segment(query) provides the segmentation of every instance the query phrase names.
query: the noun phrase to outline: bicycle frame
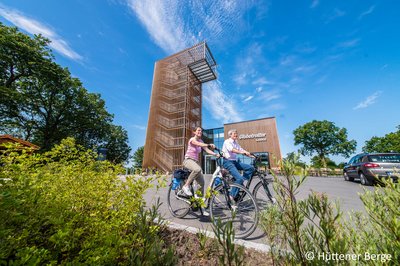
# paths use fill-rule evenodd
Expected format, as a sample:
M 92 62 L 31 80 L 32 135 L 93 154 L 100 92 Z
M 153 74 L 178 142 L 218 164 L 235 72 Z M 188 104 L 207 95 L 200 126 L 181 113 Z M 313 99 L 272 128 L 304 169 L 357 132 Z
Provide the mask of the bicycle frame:
M 267 194 L 267 195 L 272 201 L 273 197 L 270 191 L 268 185 L 271 183 L 265 178 L 264 174 L 257 169 L 257 164 L 256 166 L 257 161 L 261 161 L 261 158 L 258 156 L 252 153 L 251 155 L 254 157 L 255 157 L 252 163 L 252 167 L 253 166 L 255 170 L 252 175 L 246 183 L 245 187 L 250 190 L 250 186 L 254 177 L 258 177 L 262 182 L 264 188 Z

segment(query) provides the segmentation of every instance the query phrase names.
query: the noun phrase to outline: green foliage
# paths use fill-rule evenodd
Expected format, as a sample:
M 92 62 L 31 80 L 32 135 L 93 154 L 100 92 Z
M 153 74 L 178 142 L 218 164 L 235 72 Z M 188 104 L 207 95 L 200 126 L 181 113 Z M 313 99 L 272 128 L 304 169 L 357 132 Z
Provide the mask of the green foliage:
M 134 166 L 137 169 L 142 169 L 143 160 L 144 152 L 144 146 L 141 146 L 135 151 L 133 156 Z
M 129 264 L 141 266 L 144 265 L 176 265 L 176 260 L 173 247 L 169 248 L 164 252 L 164 242 L 159 237 L 158 233 L 162 224 L 154 224 L 154 220 L 161 220 L 158 211 L 160 204 L 159 199 L 156 204 L 149 210 L 145 210 L 143 206 L 141 206 L 135 222 L 136 226 L 134 234 L 134 239 L 136 244 L 131 250 L 129 256 Z M 161 257 L 160 255 L 164 253 Z
M 0 180 L 0 240 L 0 264 L 30 265 L 35 264 L 70 264 L 103 265 L 126 264 L 130 261 L 138 261 L 134 258 L 140 257 L 142 265 L 152 265 L 155 260 L 168 264 L 173 264 L 173 251 L 164 247 L 157 234 L 161 225 L 153 223 L 155 218 L 161 221 L 157 214 L 158 205 L 146 211 L 143 196 L 146 191 L 158 177 L 151 178 L 129 177 L 123 181 L 117 174 L 123 169 L 106 161 L 96 161 L 97 154 L 76 144 L 73 139 L 67 139 L 47 153 L 30 155 L 30 152 L 19 149 L 10 149 L 1 157 Z
M 228 221 L 224 224 L 220 219 L 211 221 L 214 223 L 213 230 L 217 238 L 220 248 L 222 248 L 222 252 L 219 258 L 219 265 L 228 265 L 230 266 L 235 265 L 244 265 L 244 248 L 241 246 L 237 246 L 234 244 L 235 234 L 232 221 Z
M 286 157 L 282 160 L 286 161 L 290 161 L 295 162 L 295 165 L 299 167 L 304 168 L 306 167 L 306 163 L 302 161 L 299 159 L 300 155 L 299 154 L 294 152 L 289 152 L 291 153 L 288 153 Z
M 398 126 L 396 132 L 389 133 L 387 134 L 383 137 L 378 137 L 374 136 L 369 140 L 365 142 L 365 145 L 362 150 L 365 152 L 400 152 L 400 126 Z
M 400 223 L 399 219 L 400 215 L 400 188 L 399 184 L 394 184 L 391 179 L 383 181 L 384 186 L 378 188 L 373 191 L 364 189 L 364 194 L 360 195 L 362 201 L 368 214 L 366 217 L 360 214 L 355 214 L 353 220 L 361 225 L 362 225 L 363 230 L 355 232 L 356 230 L 349 226 L 350 234 L 352 238 L 352 245 L 354 249 L 354 252 L 363 252 L 367 251 L 372 254 L 389 254 L 392 256 L 390 264 L 395 265 L 400 265 Z
M 315 156 L 311 158 L 311 166 L 317 168 L 324 168 L 324 162 L 328 168 L 336 168 L 338 167 L 335 162 L 330 159 L 331 158 L 325 157 L 322 161 L 321 157 L 317 156 Z
M 296 195 L 307 174 L 306 170 L 300 170 L 294 161 L 287 160 L 280 163 L 284 178 L 275 178 L 274 186 L 276 194 L 277 204 L 266 210 L 261 215 L 261 225 L 267 236 L 271 248 L 270 252 L 275 265 L 338 265 L 338 259 L 323 259 L 323 255 L 337 254 L 358 256 L 356 260 L 347 260 L 339 261 L 346 265 L 373 265 L 384 263 L 391 265 L 400 265 L 400 212 L 399 208 L 400 202 L 400 186 L 389 181 L 385 181 L 385 186 L 378 188 L 374 191 L 365 190 L 361 198 L 368 213 L 367 217 L 360 213 L 356 213 L 350 221 L 343 221 L 339 204 L 330 202 L 326 194 L 312 192 L 305 200 L 296 200 Z M 374 260 L 368 259 L 365 254 L 374 254 L 382 256 Z
M 49 41 L 41 36 L 35 36 L 33 39 L 14 28 L 8 27 L 0 23 L 0 62 L 1 66 L 0 75 L 0 94 L 6 96 L 0 98 L 0 133 L 11 134 L 32 142 L 41 147 L 41 151 L 47 151 L 67 137 L 74 137 L 78 143 L 88 148 L 93 148 L 101 145 L 108 148 L 108 159 L 114 162 L 122 162 L 127 160 L 130 152 L 127 134 L 123 127 L 112 125 L 113 115 L 107 112 L 104 100 L 102 100 L 99 94 L 89 93 L 77 78 L 73 78 L 67 68 L 63 68 L 54 62 L 51 52 L 48 47 Z
M 326 167 L 325 159 L 328 154 L 336 155 L 340 154 L 348 158 L 356 149 L 356 140 L 347 140 L 347 129 L 336 127 L 334 123 L 326 120 L 321 121 L 313 120 L 314 121 L 304 124 L 293 131 L 294 135 L 295 145 L 302 145 L 300 152 L 304 155 L 311 155 L 315 153 L 319 156 L 321 161 L 323 162 L 323 166 Z

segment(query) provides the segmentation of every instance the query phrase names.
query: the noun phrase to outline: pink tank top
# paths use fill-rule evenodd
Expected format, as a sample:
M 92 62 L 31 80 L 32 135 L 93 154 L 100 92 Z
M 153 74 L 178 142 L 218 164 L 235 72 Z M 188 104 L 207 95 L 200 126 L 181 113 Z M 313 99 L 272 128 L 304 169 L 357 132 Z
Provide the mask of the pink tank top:
M 185 156 L 185 158 L 190 158 L 194 160 L 198 161 L 199 156 L 199 152 L 200 154 L 202 148 L 199 146 L 195 146 L 197 145 L 192 144 L 192 140 L 196 139 L 194 138 L 196 137 L 192 137 L 189 141 L 188 143 L 188 147 Z M 200 139 L 198 141 L 199 142 L 205 143 Z

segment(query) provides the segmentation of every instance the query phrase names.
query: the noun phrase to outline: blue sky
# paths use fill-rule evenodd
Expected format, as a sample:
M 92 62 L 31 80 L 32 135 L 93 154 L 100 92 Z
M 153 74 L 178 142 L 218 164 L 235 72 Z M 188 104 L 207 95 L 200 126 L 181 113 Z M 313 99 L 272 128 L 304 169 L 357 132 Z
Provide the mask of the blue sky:
M 110 0 L 106 1 L 84 0 L 55 1 L 51 0 L 0 0 L 0 21 L 7 25 L 16 25 L 24 32 L 31 34 L 40 33 L 52 40 L 51 47 L 59 64 L 69 68 L 73 76 L 78 77 L 90 92 L 100 93 L 105 100 L 109 112 L 115 115 L 115 123 L 123 126 L 129 133 L 130 144 L 134 150 L 138 147 L 144 145 L 154 66 L 154 62 L 206 39 L 217 62 L 218 80 L 206 84 L 203 88 L 203 128 L 221 127 L 223 123 L 276 116 L 282 155 L 295 150 L 292 131 L 298 127 L 315 119 L 333 121 L 337 126 L 347 128 L 349 138 L 358 141 L 357 152 L 373 136 L 381 136 L 395 131 L 400 122 L 400 1 L 329 1 L 317 0 L 297 1 L 279 0 L 263 1 L 195 0 L 191 1 L 175 0 Z M 332 157 L 336 162 L 346 161 L 342 157 Z

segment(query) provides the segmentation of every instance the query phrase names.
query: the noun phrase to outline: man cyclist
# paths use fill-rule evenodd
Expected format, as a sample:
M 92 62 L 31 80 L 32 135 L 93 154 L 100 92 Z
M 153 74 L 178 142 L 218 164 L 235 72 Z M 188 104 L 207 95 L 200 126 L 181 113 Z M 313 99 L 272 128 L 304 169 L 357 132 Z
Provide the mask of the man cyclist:
M 229 138 L 225 140 L 222 149 L 223 155 L 224 153 L 223 167 L 229 171 L 231 175 L 235 178 L 235 183 L 243 185 L 244 179 L 249 179 L 255 170 L 253 166 L 243 163 L 237 161 L 237 154 L 243 154 L 249 157 L 255 158 L 249 152 L 245 150 L 239 145 L 237 141 L 238 137 L 237 129 L 230 129 L 228 133 Z M 231 196 L 234 198 L 238 192 L 238 188 L 234 187 L 231 192 Z M 243 170 L 243 176 L 239 174 L 239 170 Z

